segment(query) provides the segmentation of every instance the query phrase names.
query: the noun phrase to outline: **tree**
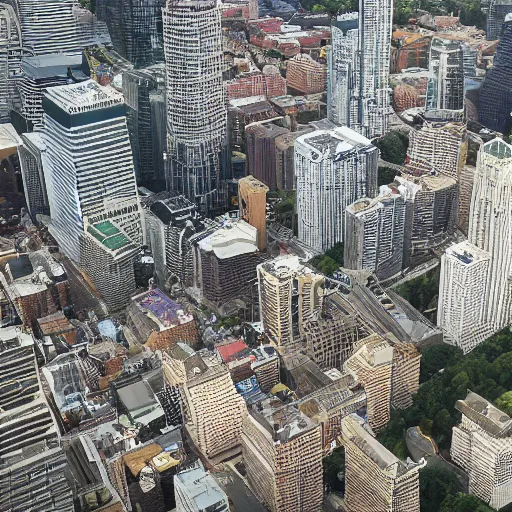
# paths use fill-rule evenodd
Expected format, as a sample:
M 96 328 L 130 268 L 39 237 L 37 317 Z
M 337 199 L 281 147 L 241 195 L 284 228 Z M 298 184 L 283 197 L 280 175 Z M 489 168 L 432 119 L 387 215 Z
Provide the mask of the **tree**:
M 501 410 L 510 416 L 512 416 L 512 391 L 510 391 L 503 393 L 496 401 L 496 406 Z
M 419 474 L 420 480 L 420 506 L 421 512 L 438 512 L 443 501 L 449 495 L 457 492 L 461 489 L 461 485 L 453 472 L 448 470 L 439 463 L 432 461 L 433 465 L 428 464 L 427 466 L 421 469 Z
M 457 358 L 462 357 L 462 351 L 457 347 L 443 343 L 429 346 L 422 349 L 421 350 L 420 382 L 424 382 L 434 376 L 442 369 L 453 364 Z
M 381 157 L 384 161 L 399 165 L 403 165 L 406 157 L 408 145 L 408 139 L 406 135 L 396 131 L 392 131 L 387 134 L 376 141 L 375 145 L 379 148 Z
M 397 171 L 391 168 L 384 166 L 379 166 L 378 169 L 378 186 L 387 185 L 393 182 L 397 174 Z
M 476 497 L 474 496 L 462 493 L 458 493 L 455 495 L 449 495 L 445 498 L 440 507 L 439 512 L 489 512 L 493 510 L 486 505 Z
M 338 447 L 328 456 L 323 459 L 323 472 L 324 486 L 327 492 L 339 492 L 344 493 L 345 485 L 344 479 L 340 480 L 337 475 L 344 474 L 345 468 L 345 453 L 344 448 Z
M 316 13 L 326 13 L 333 17 L 340 13 L 349 12 L 358 10 L 358 1 L 354 0 L 317 0 L 313 5 L 308 8 Z M 309 2 L 303 3 L 303 7 L 307 9 L 306 5 L 309 5 Z

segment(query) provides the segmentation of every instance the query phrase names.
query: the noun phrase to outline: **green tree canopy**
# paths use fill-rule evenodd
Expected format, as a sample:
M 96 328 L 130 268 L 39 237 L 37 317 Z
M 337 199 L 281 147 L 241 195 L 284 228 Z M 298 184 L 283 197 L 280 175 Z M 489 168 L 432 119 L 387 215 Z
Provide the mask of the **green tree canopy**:
M 501 410 L 510 416 L 512 416 L 512 391 L 508 391 L 504 393 L 496 400 L 496 406 Z

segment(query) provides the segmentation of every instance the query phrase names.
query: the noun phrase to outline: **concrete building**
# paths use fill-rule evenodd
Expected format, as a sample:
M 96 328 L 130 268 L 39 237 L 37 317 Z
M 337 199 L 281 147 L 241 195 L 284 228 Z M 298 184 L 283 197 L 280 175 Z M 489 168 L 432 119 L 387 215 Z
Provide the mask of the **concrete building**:
M 194 201 L 202 197 L 204 201 L 210 201 L 210 195 L 217 189 L 220 175 L 220 158 L 226 131 L 226 110 L 222 77 L 223 63 L 220 3 L 216 0 L 178 1 L 170 0 L 163 10 L 164 49 L 167 75 L 167 121 L 169 172 L 167 179 L 167 188 Z
M 336 244 L 345 240 L 345 212 L 348 205 L 363 197 L 374 197 L 377 192 L 377 172 L 379 151 L 367 138 L 346 127 L 340 127 L 330 130 L 317 130 L 299 137 L 295 143 L 295 168 L 297 192 L 298 236 L 301 241 L 322 252 Z
M 328 70 L 327 111 L 328 119 L 337 124 L 353 127 L 358 122 L 358 113 L 357 96 L 354 91 L 359 78 L 358 73 L 358 66 L 359 14 L 355 12 L 338 15 L 333 21 L 331 46 L 328 51 Z
M 263 328 L 269 337 L 279 346 L 288 346 L 292 344 L 303 336 L 305 323 L 312 313 L 321 307 L 323 295 L 322 288 L 324 277 L 299 263 L 298 256 L 283 256 L 261 264 L 257 268 L 260 311 L 260 315 Z
M 460 41 L 438 37 L 433 37 L 430 50 L 429 70 L 431 74 L 428 84 L 426 98 L 426 110 L 445 110 L 458 112 L 464 110 L 465 91 L 464 76 L 464 62 L 462 44 Z
M 420 130 L 411 130 L 405 165 L 406 172 L 416 176 L 438 173 L 457 180 L 466 160 L 467 150 L 467 130 L 464 124 L 455 122 L 445 123 L 430 123 L 426 122 Z
M 194 465 L 178 473 L 174 477 L 174 485 L 176 500 L 176 512 L 198 512 L 209 510 L 221 512 L 225 512 L 229 511 L 229 504 L 227 496 L 214 479 L 204 468 L 201 462 L 197 461 Z
M 99 0 L 96 5 L 96 12 L 98 19 L 106 23 L 114 48 L 121 56 L 129 61 L 137 68 L 142 68 L 163 61 L 162 9 L 165 5 L 165 0 Z
M 406 224 L 404 240 L 404 267 L 409 266 L 411 262 L 416 261 L 426 255 L 432 249 L 438 247 L 452 236 L 455 229 L 459 195 L 457 183 L 454 179 L 442 175 L 432 176 L 428 175 L 417 178 L 405 175 L 395 178 L 396 183 L 405 188 L 406 210 Z
M 239 194 L 238 202 L 239 204 L 240 218 L 248 223 L 257 229 L 258 243 L 258 247 L 259 251 L 264 251 L 266 247 L 266 195 L 269 190 L 267 186 L 252 176 L 248 176 L 239 180 L 238 184 Z
M 466 399 L 457 401 L 455 408 L 462 413 L 462 422 L 453 428 L 452 442 L 450 454 L 453 461 L 464 469 L 469 475 L 469 493 L 475 495 L 494 509 L 499 510 L 512 502 L 512 476 L 509 471 L 512 454 L 512 419 L 483 398 L 469 390 Z
M 512 19 L 507 19 L 499 36 L 500 40 L 495 54 L 492 68 L 488 70 L 485 76 L 484 82 L 480 91 L 478 109 L 478 120 L 486 127 L 500 133 L 509 133 L 511 125 L 512 99 L 509 85 L 512 78 Z M 508 5 L 509 12 L 512 12 L 512 5 Z
M 244 420 L 242 435 L 242 451 L 249 484 L 258 499 L 273 512 L 293 512 L 298 511 L 319 512 L 322 508 L 323 495 L 322 490 L 322 437 L 320 424 L 313 421 L 303 413 L 294 405 L 285 405 L 277 398 L 269 398 L 252 408 Z
M 104 221 L 115 222 L 131 242 L 138 244 L 142 241 L 140 210 L 122 95 L 109 87 L 103 87 L 90 80 L 82 83 L 54 87 L 46 91 L 43 101 L 45 128 L 41 135 L 45 146 L 44 172 L 51 213 L 50 231 L 57 241 L 63 253 L 80 264 L 80 237 L 86 232 L 85 223 L 93 224 Z
M 489 41 L 493 41 L 499 39 L 502 34 L 503 26 L 507 21 L 507 15 L 511 13 L 512 11 L 510 0 L 486 0 L 482 2 L 481 8 L 484 13 L 487 14 L 486 35 L 486 39 Z
M 408 459 L 406 463 L 401 461 L 383 446 L 366 430 L 360 417 L 354 413 L 342 419 L 342 437 L 344 442 L 347 472 L 345 478 L 345 505 L 348 512 L 397 512 L 401 511 L 416 512 L 420 511 L 419 488 L 419 471 L 427 463 L 423 460 L 417 464 Z
M 374 199 L 362 198 L 347 207 L 346 214 L 346 234 L 344 252 L 344 264 L 346 268 L 357 270 L 366 269 L 371 270 L 380 279 L 386 279 L 402 271 L 406 206 L 403 187 L 392 184 L 388 186 L 382 186 L 379 196 Z
M 240 451 L 242 423 L 247 414 L 247 410 L 244 399 L 237 392 L 233 383 L 229 370 L 215 358 L 196 357 L 186 363 L 187 379 L 181 388 L 183 403 L 183 409 L 185 428 L 196 447 L 207 459 L 214 461 L 220 461 L 232 456 Z
M 512 213 L 509 207 L 512 192 L 512 147 L 500 139 L 495 139 L 484 144 L 479 150 L 474 178 L 469 224 L 468 241 L 471 245 L 449 249 L 443 261 L 442 274 L 445 278 L 441 280 L 438 316 L 438 325 L 443 328 L 449 337 L 466 352 L 470 351 L 487 337 L 510 324 L 512 319 L 512 291 L 511 287 L 512 263 Z M 471 288 L 479 299 L 475 302 L 475 294 L 466 294 L 466 290 L 457 285 L 449 274 L 450 270 L 460 273 L 461 286 L 471 279 Z M 476 315 L 467 315 L 476 308 Z

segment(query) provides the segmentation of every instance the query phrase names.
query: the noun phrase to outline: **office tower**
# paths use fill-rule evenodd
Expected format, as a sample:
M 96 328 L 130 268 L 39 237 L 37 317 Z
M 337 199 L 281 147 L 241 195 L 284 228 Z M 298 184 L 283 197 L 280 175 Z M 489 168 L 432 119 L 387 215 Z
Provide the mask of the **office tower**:
M 509 20 L 507 16 L 511 13 L 511 3 L 507 0 L 484 0 L 481 4 L 481 8 L 484 13 L 487 14 L 486 35 L 486 39 L 489 41 L 493 41 L 499 39 L 503 29 L 503 25 Z
M 167 76 L 167 126 L 170 167 L 167 179 L 167 188 L 184 195 L 192 202 L 202 196 L 207 203 L 210 196 L 217 188 L 220 175 L 220 159 L 226 128 L 226 109 L 224 99 L 224 88 L 222 79 L 223 61 L 220 6 L 217 0 L 199 0 L 194 2 L 170 0 L 163 10 L 164 47 Z
M 297 194 L 298 236 L 301 241 L 322 252 L 336 244 L 345 240 L 345 213 L 347 206 L 362 197 L 374 197 L 377 192 L 377 172 L 379 151 L 367 138 L 346 127 L 340 127 L 330 130 L 317 130 L 299 137 L 295 144 L 295 166 Z
M 490 277 L 490 255 L 467 241 L 448 247 L 441 259 L 440 292 L 439 298 L 437 322 L 445 332 L 445 340 L 458 346 L 466 353 L 473 349 L 490 335 L 490 330 L 485 325 L 482 297 L 488 285 Z
M 20 73 L 19 65 L 21 58 L 22 37 L 20 21 L 14 7 L 6 3 L 0 4 L 0 74 L 3 78 L 0 82 L 0 121 L 5 122 L 10 120 L 10 111 L 13 107 L 15 92 L 15 83 L 14 76 Z
M 81 55 L 83 48 L 95 44 L 110 42 L 106 26 L 88 11 L 80 7 L 79 3 L 74 0 L 51 0 L 42 2 L 38 0 L 18 0 L 17 5 L 21 23 L 23 44 L 26 48 L 31 50 L 37 55 L 41 55 L 59 53 L 71 55 Z
M 360 417 L 354 413 L 342 419 L 342 434 L 345 445 L 346 468 L 345 483 L 345 504 L 348 512 L 372 512 L 376 511 L 389 512 L 419 512 L 420 508 L 419 491 L 419 470 L 427 464 L 423 459 L 418 464 L 408 461 L 404 462 L 399 459 L 378 442 L 365 428 Z
M 204 468 L 199 459 L 193 466 L 185 469 L 174 476 L 174 485 L 176 501 L 176 512 L 195 512 L 205 510 L 211 510 L 217 512 L 229 512 L 229 506 L 228 497 L 210 474 Z
M 202 288 L 202 297 L 220 308 L 233 300 L 248 296 L 251 292 L 251 287 L 256 278 L 256 266 L 265 259 L 265 255 L 261 254 L 258 249 L 258 230 L 243 220 L 239 220 L 235 222 L 225 222 L 223 226 L 219 227 L 197 242 L 195 257 L 195 264 L 201 267 L 197 279 Z
M 475 393 L 468 391 L 466 398 L 456 402 L 455 408 L 462 413 L 461 423 L 453 428 L 452 442 L 450 454 L 453 461 L 462 467 L 469 475 L 469 493 L 475 495 L 493 508 L 498 510 L 512 502 L 512 476 L 509 470 L 512 457 L 512 419 L 483 398 Z
M 237 392 L 228 369 L 215 358 L 217 364 L 213 363 L 210 357 L 206 363 L 204 358 L 197 357 L 192 360 L 193 366 L 187 366 L 187 381 L 182 385 L 183 410 L 185 421 L 185 428 L 197 448 L 207 459 L 220 461 L 240 451 L 242 423 L 247 413 L 245 401 Z
M 427 88 L 426 105 L 426 110 L 437 110 L 460 111 L 464 110 L 465 89 L 464 82 L 464 63 L 462 47 L 462 43 L 456 40 L 444 39 L 441 37 L 434 37 L 431 44 L 430 53 L 430 61 L 429 70 L 431 74 Z
M 463 233 L 467 235 L 469 227 L 470 211 L 470 207 L 473 187 L 473 183 L 475 171 L 475 167 L 470 165 L 466 165 L 461 168 L 458 178 L 459 190 L 459 206 L 457 218 L 457 224 Z
M 126 115 L 134 159 L 135 172 L 138 184 L 148 187 L 153 191 L 165 190 L 164 155 L 166 150 L 165 141 L 166 128 L 164 99 L 165 95 L 165 67 L 162 63 L 145 69 L 126 71 L 123 75 L 123 93 L 127 109 Z M 162 112 L 157 108 L 157 102 Z
M 367 413 L 369 425 L 375 430 L 380 430 L 386 425 L 390 417 L 390 413 L 392 389 L 393 357 L 394 351 L 392 346 L 383 338 L 375 333 L 360 340 L 354 347 L 354 352 L 343 365 L 343 373 L 350 373 L 355 376 L 357 381 L 361 383 L 365 390 L 367 399 Z
M 289 133 L 289 129 L 270 123 L 264 124 L 255 124 L 245 129 L 247 161 L 247 172 L 265 184 L 272 190 L 277 189 L 277 176 L 276 139 L 281 136 Z
M 242 435 L 242 452 L 249 485 L 259 500 L 274 512 L 293 512 L 298 511 L 319 512 L 322 508 L 322 436 L 320 424 L 312 420 L 293 405 L 283 405 L 278 398 L 269 398 L 260 403 L 258 407 L 254 406 L 244 420 Z
M 346 268 L 357 270 L 366 269 L 376 274 L 377 278 L 383 280 L 393 276 L 400 272 L 402 268 L 406 206 L 404 195 L 394 183 L 389 186 L 382 186 L 379 196 L 374 199 L 362 198 L 347 207 L 346 214 L 346 234 L 344 252 L 344 264 Z
M 393 356 L 392 390 L 391 403 L 397 409 L 404 409 L 410 407 L 413 403 L 413 395 L 419 390 L 420 366 L 421 354 L 413 343 L 404 343 L 398 342 L 393 344 L 394 351 Z M 388 340 L 392 338 L 388 334 Z
M 300 53 L 287 61 L 286 68 L 286 76 L 287 86 L 296 91 L 302 94 L 309 94 L 322 93 L 326 90 L 327 82 L 327 70 L 326 65 L 315 61 L 310 55 Z
M 162 9 L 165 5 L 164 0 L 99 0 L 96 4 L 96 12 L 98 19 L 106 23 L 115 50 L 123 57 L 132 63 L 135 68 L 142 68 L 163 61 Z
M 468 143 L 467 138 L 467 132 L 465 124 L 456 122 L 444 123 L 432 123 L 426 122 L 420 129 L 411 131 L 405 164 L 406 172 L 416 176 L 439 173 L 457 180 L 460 172 L 465 164 Z
M 356 309 L 338 293 L 334 293 L 325 297 L 322 308 L 318 310 L 305 321 L 304 332 L 306 343 L 307 354 L 322 370 L 341 369 L 344 363 L 352 354 L 355 343 L 367 334 Z
M 266 195 L 269 190 L 267 186 L 252 176 L 248 176 L 239 180 L 238 185 L 239 195 L 238 202 L 239 204 L 240 218 L 244 220 L 257 229 L 258 235 L 258 249 L 263 252 L 266 247 Z
M 126 123 L 123 96 L 110 87 L 103 87 L 90 80 L 83 83 L 54 87 L 48 90 L 43 100 L 45 127 L 41 137 L 47 148 L 44 165 L 45 178 L 50 205 L 51 219 L 50 231 L 57 241 L 63 253 L 80 264 L 79 241 L 85 230 L 85 220 L 90 224 L 105 221 L 115 221 L 131 241 L 141 243 L 140 209 L 135 182 L 133 162 Z
M 18 149 L 18 153 L 23 181 L 25 199 L 29 213 L 34 220 L 38 214 L 49 215 L 50 212 L 43 170 L 43 155 L 46 150 L 40 133 L 34 132 L 32 133 L 24 133 L 21 137 L 23 143 Z
M 442 175 L 436 176 L 425 175 L 418 178 L 405 175 L 395 178 L 395 182 L 403 188 L 406 201 L 406 225 L 404 233 L 404 267 L 409 266 L 411 262 L 426 255 L 432 249 L 437 247 L 448 240 L 454 233 L 459 196 L 457 182 L 453 179 Z
M 300 264 L 297 256 L 283 256 L 261 264 L 257 268 L 260 311 L 260 315 L 263 328 L 269 337 L 276 343 L 283 346 L 290 345 L 303 336 L 304 324 L 314 311 L 320 309 L 322 302 L 322 285 L 324 281 L 324 276 L 314 273 L 311 269 Z
M 512 96 L 512 88 L 510 84 L 512 80 L 512 19 L 504 23 L 499 42 L 494 59 L 493 67 L 487 71 L 479 96 L 478 119 L 485 127 L 500 133 L 508 133 L 511 126 Z
M 66 478 L 67 463 L 64 453 L 60 447 L 60 435 L 51 410 L 47 403 L 40 383 L 37 364 L 33 346 L 35 341 L 31 335 L 23 334 L 15 327 L 8 327 L 0 330 L 0 382 L 5 384 L 0 395 L 0 509 L 15 512 L 24 512 L 28 510 L 42 510 L 50 512 L 73 512 L 73 494 Z
M 356 12 L 338 15 L 332 26 L 331 46 L 328 51 L 328 64 L 327 113 L 328 119 L 339 125 L 352 126 L 357 125 L 358 113 L 358 108 L 356 96 L 354 92 L 358 79 L 358 33 L 359 16 Z

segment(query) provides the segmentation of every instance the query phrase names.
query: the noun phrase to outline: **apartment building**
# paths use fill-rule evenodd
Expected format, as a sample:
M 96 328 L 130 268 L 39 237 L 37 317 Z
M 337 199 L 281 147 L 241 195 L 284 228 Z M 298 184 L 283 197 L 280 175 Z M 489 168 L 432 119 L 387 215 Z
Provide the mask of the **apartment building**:
M 321 307 L 323 295 L 322 287 L 324 280 L 324 276 L 316 273 L 309 268 L 302 265 L 297 256 L 282 256 L 258 265 L 257 270 L 261 322 L 264 330 L 271 339 L 280 346 L 288 346 L 292 344 L 303 336 L 305 324 L 312 313 Z
M 457 180 L 466 160 L 467 150 L 467 132 L 465 124 L 454 122 L 444 123 L 426 122 L 421 128 L 410 132 L 409 143 L 405 164 L 406 172 L 415 176 L 420 176 L 434 173 L 438 173 L 451 178 Z
M 469 493 L 475 495 L 494 509 L 499 510 L 512 502 L 512 476 L 509 469 L 512 456 L 512 419 L 483 398 L 469 390 L 466 399 L 457 401 L 455 408 L 462 413 L 461 423 L 453 428 L 452 442 L 450 454 L 453 461 L 464 469 L 469 475 Z
M 243 178 L 238 181 L 238 188 L 239 192 L 238 199 L 240 218 L 244 220 L 249 224 L 257 229 L 258 243 L 258 249 L 263 252 L 266 247 L 266 195 L 269 190 L 267 186 L 252 176 L 249 176 Z
M 402 271 L 404 237 L 406 213 L 406 205 L 404 187 L 392 184 L 381 187 L 379 195 L 375 199 L 361 198 L 346 208 L 346 235 L 344 251 L 344 266 L 350 269 L 359 270 L 364 269 L 371 270 L 379 279 L 384 280 Z
M 295 140 L 295 167 L 297 194 L 298 236 L 301 241 L 322 252 L 336 244 L 345 240 L 345 212 L 349 204 L 363 197 L 374 197 L 377 192 L 377 172 L 379 151 L 367 138 L 346 127 L 340 127 L 327 130 L 317 130 L 301 136 Z
M 176 1 L 170 0 L 163 10 L 163 34 L 167 82 L 167 133 L 170 168 L 167 178 L 167 188 L 194 201 L 202 197 L 204 202 L 210 202 L 219 184 L 220 172 L 220 157 L 225 137 L 227 118 L 222 77 L 223 59 L 220 3 L 215 0 Z
M 420 512 L 419 487 L 419 470 L 427 464 L 423 459 L 417 464 L 410 461 L 404 462 L 399 459 L 378 442 L 365 428 L 363 420 L 357 414 L 352 414 L 342 419 L 342 436 L 345 448 L 346 466 L 345 487 L 345 506 L 349 512 L 403 512 Z
M 249 485 L 259 500 L 273 512 L 294 512 L 299 511 L 318 512 L 322 510 L 323 491 L 322 478 L 322 437 L 320 425 L 301 412 L 294 404 L 285 405 L 277 398 L 268 398 L 250 410 L 243 423 L 242 440 L 242 452 Z
M 327 69 L 325 65 L 314 60 L 311 56 L 306 53 L 299 53 L 287 61 L 286 70 L 286 76 L 287 86 L 302 94 L 311 94 L 322 93 L 326 90 L 327 84 Z
M 473 184 L 467 244 L 453 246 L 448 249 L 442 261 L 442 277 L 440 285 L 438 324 L 447 334 L 449 339 L 467 353 L 487 337 L 510 324 L 512 313 L 512 295 L 511 282 L 512 268 L 511 239 L 512 213 L 509 207 L 512 191 L 512 147 L 501 139 L 494 139 L 481 146 L 478 156 Z M 473 294 L 466 293 L 473 289 Z
M 99 222 L 114 222 L 132 243 L 138 244 L 142 242 L 142 231 L 139 202 L 137 193 L 131 149 L 126 122 L 123 96 L 110 87 L 102 87 L 96 82 L 89 80 L 81 83 L 52 87 L 46 91 L 43 103 L 45 128 L 42 132 L 42 140 L 46 147 L 44 163 L 44 172 L 51 217 L 50 231 L 59 244 L 62 252 L 76 262 L 80 263 L 80 239 L 86 231 L 85 223 L 93 225 Z

